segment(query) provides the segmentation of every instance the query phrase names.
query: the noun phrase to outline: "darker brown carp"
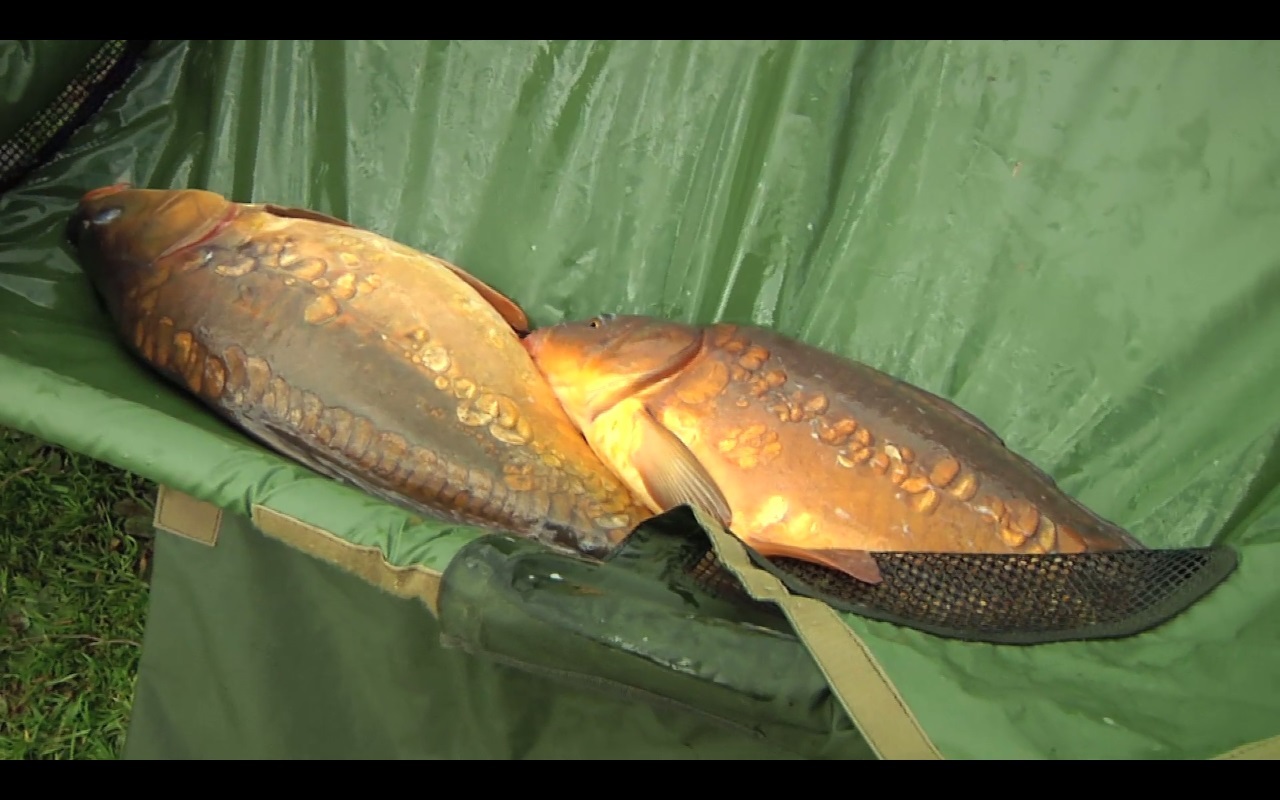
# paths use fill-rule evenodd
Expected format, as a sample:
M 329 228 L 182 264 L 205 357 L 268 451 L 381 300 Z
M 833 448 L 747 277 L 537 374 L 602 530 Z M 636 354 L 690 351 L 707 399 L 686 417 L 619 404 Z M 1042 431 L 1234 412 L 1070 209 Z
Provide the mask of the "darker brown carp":
M 726 529 L 765 556 L 787 556 L 823 564 L 873 584 L 882 579 L 870 551 L 943 551 L 979 553 L 1065 553 L 1144 548 L 1135 538 L 1065 494 L 1050 476 L 1013 451 L 986 425 L 945 399 L 874 369 L 757 327 L 719 324 L 703 328 L 644 317 L 606 315 L 535 330 L 523 341 L 564 406 L 598 454 L 657 513 L 686 503 L 714 516 Z
M 83 196 L 67 230 L 124 339 L 143 360 L 259 441 L 324 475 L 351 483 L 375 496 L 444 520 L 510 531 L 588 556 L 604 556 L 650 513 L 596 457 L 561 408 L 519 341 L 529 324 L 518 304 L 451 264 L 320 213 L 265 204 L 237 204 L 209 191 L 137 189 L 121 185 L 94 190 Z

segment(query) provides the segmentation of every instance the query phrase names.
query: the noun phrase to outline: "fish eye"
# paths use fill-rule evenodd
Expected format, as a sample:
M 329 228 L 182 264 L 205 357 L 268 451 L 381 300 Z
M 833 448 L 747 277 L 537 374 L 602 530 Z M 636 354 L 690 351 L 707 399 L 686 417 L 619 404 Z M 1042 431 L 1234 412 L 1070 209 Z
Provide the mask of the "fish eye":
M 94 214 L 91 220 L 94 225 L 104 225 L 108 224 L 119 217 L 122 213 L 121 207 L 108 207 Z
M 607 322 L 611 321 L 617 315 L 610 313 L 604 313 L 594 317 L 588 322 L 588 326 L 592 328 L 600 328 Z

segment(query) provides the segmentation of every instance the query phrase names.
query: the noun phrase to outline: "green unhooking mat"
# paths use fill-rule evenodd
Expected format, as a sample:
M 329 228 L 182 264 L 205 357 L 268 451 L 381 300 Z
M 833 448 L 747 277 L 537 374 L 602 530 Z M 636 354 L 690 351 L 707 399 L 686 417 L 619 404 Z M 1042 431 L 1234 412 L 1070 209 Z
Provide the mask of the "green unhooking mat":
M 9 42 L 0 54 L 0 420 L 163 483 L 161 535 L 127 756 L 142 757 L 1202 758 L 1271 753 L 1280 722 L 1280 238 L 1280 117 L 1271 98 L 1280 52 L 1276 43 L 442 42 Z M 277 457 L 224 424 L 125 354 L 62 237 L 68 213 L 84 190 L 122 180 L 154 188 L 201 187 L 241 200 L 316 208 L 455 262 L 523 303 L 535 326 L 607 311 L 762 324 L 884 370 L 960 403 L 1078 498 L 1156 549 L 1230 545 L 1239 567 L 1182 615 L 1133 637 L 1022 646 L 967 642 L 840 611 L 811 600 L 782 612 L 766 599 L 782 586 L 721 536 L 717 551 L 762 602 L 749 605 L 710 591 L 675 566 L 697 541 L 690 519 L 676 513 L 641 528 L 631 546 L 607 565 L 556 556 L 529 542 L 416 517 Z

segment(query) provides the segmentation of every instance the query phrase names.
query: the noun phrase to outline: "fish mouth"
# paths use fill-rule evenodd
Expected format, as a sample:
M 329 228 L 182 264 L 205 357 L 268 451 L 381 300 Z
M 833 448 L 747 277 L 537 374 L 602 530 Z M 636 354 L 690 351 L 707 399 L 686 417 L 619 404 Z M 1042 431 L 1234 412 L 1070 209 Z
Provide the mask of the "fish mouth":
M 82 195 L 75 208 L 69 216 L 64 231 L 64 237 L 72 246 L 78 249 L 81 243 L 81 238 L 89 226 L 87 205 L 93 201 L 129 190 L 133 188 L 132 184 L 126 183 L 117 183 L 107 186 L 97 187 L 86 192 Z
M 530 331 L 519 337 L 522 345 L 531 358 L 535 359 L 541 347 L 544 338 L 541 334 L 541 331 Z
M 86 227 L 86 218 L 82 208 L 78 208 L 70 214 L 64 230 L 64 237 L 73 247 L 79 249 L 80 245 L 80 238 Z

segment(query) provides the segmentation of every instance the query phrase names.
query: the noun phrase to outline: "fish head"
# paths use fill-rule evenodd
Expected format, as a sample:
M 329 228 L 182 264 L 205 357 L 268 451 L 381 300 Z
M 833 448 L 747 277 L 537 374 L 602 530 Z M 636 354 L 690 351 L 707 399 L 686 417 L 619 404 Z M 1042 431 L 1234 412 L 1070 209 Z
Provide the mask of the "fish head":
M 157 262 L 172 254 L 208 239 L 232 221 L 239 206 L 214 192 L 194 189 L 174 190 L 139 189 L 126 184 L 115 184 L 91 190 L 84 194 L 68 220 L 66 236 L 78 254 L 83 267 L 113 313 L 118 313 L 121 296 L 132 286 L 146 282 L 159 267 Z
M 564 323 L 534 330 L 523 339 L 524 346 L 569 415 L 581 428 L 625 398 L 679 372 L 701 349 L 703 336 L 699 328 L 682 323 L 643 316 L 603 314 L 589 319 Z

